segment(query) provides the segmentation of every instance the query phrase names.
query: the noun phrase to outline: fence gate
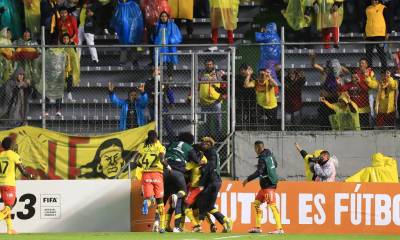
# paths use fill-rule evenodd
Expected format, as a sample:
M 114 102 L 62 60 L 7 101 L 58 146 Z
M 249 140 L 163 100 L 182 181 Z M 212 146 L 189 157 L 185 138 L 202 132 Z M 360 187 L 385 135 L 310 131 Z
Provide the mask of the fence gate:
M 233 58 L 234 50 L 215 52 L 208 52 L 188 50 L 175 53 L 160 53 L 160 84 L 156 86 L 158 94 L 156 107 L 158 115 L 157 121 L 160 138 L 166 144 L 175 139 L 180 132 L 189 131 L 194 135 L 197 143 L 205 136 L 212 137 L 215 141 L 220 157 L 222 174 L 232 175 L 233 141 L 233 121 L 231 112 L 232 106 L 232 91 L 233 83 L 234 63 Z

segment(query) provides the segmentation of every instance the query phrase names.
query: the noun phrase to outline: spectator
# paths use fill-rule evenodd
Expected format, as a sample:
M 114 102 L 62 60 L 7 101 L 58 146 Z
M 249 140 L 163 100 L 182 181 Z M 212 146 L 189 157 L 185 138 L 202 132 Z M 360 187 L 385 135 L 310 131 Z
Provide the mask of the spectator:
M 41 74 L 39 54 L 40 54 L 40 48 L 27 48 L 21 47 L 23 48 L 17 48 L 14 55 L 15 67 L 16 69 L 20 68 L 24 69 L 25 78 L 31 80 L 31 86 L 34 87 L 40 82 Z M 22 38 L 16 41 L 14 41 L 14 45 L 21 46 L 37 46 L 38 44 L 37 42 L 31 39 L 31 32 L 27 28 L 24 33 Z M 32 94 L 36 93 L 34 89 Z
M 210 0 L 210 13 L 212 33 L 212 43 L 217 45 L 218 41 L 218 28 L 222 25 L 227 32 L 228 40 L 228 44 L 234 44 L 234 39 L 233 32 L 237 27 L 238 16 L 239 8 L 239 0 Z M 213 50 L 215 49 L 210 49 Z
M 396 73 L 393 75 L 397 78 L 400 78 L 400 50 L 397 51 L 397 52 L 393 54 L 394 62 L 395 60 Z
M 317 29 L 322 32 L 324 44 L 324 48 L 330 48 L 329 41 L 333 40 L 335 48 L 338 48 L 339 36 L 339 29 L 342 23 L 343 17 L 343 0 L 318 0 L 314 2 L 314 8 L 316 12 L 317 18 Z
M 154 32 L 154 28 L 162 12 L 166 12 L 169 16 L 171 13 L 171 9 L 168 3 L 168 0 L 143 0 L 139 2 L 145 19 L 145 23 L 147 30 L 150 34 Z
M 0 117 L 9 121 L 7 124 L 10 128 L 21 126 L 26 124 L 26 117 L 28 110 L 28 99 L 31 92 L 31 87 L 30 80 L 25 78 L 24 70 L 22 68 L 18 68 L 13 74 L 10 79 L 10 80 L 0 87 L 0 99 L 2 103 L 0 107 Z
M 107 0 L 97 0 L 98 4 L 99 2 L 99 7 L 98 11 L 97 16 L 102 16 L 97 19 L 99 28 L 98 29 L 99 32 L 96 33 L 109 35 L 111 30 L 109 28 L 111 20 L 112 19 L 115 7 L 114 4 L 115 1 Z
M 370 76 L 366 77 L 366 81 L 372 88 L 377 89 L 377 94 L 375 102 L 375 112 L 377 113 L 376 122 L 376 126 L 379 128 L 386 126 L 391 127 L 395 126 L 396 112 L 396 96 L 397 92 L 398 84 L 391 76 L 391 71 L 387 70 L 381 73 L 384 74 L 380 82 L 373 80 Z
M 305 167 L 305 176 L 307 181 L 315 181 L 316 177 L 314 169 L 314 163 L 317 162 L 321 154 L 321 152 L 326 151 L 321 149 L 315 151 L 311 153 L 309 153 L 302 148 L 298 143 L 295 143 L 295 147 L 302 157 L 304 161 Z
M 348 93 L 342 93 L 338 100 L 338 102 L 333 104 L 326 100 L 326 99 L 321 96 L 320 101 L 336 113 L 330 116 L 329 115 L 329 119 L 331 124 L 332 130 L 336 130 L 340 131 L 347 130 L 360 130 L 360 126 L 359 113 L 358 107 L 356 103 L 352 101 Z
M 277 27 L 275 23 L 268 23 L 265 27 L 261 29 L 261 32 L 256 32 L 255 35 L 256 42 L 260 43 L 264 43 L 268 45 L 261 46 L 261 56 L 259 62 L 259 69 L 267 69 L 271 72 L 272 76 L 276 82 L 280 82 L 275 71 L 276 65 L 279 65 L 281 60 L 281 55 L 280 38 L 277 32 Z
M 391 31 L 389 14 L 386 6 L 382 4 L 379 0 L 371 0 L 371 5 L 367 7 L 365 13 L 366 13 L 365 32 L 364 36 L 366 41 L 373 42 L 366 44 L 366 55 L 369 65 L 369 66 L 373 67 L 373 51 L 375 47 L 379 58 L 381 62 L 382 69 L 385 71 L 387 67 L 387 63 L 385 54 L 384 49 L 384 43 L 378 43 L 389 39 L 389 35 Z
M 348 69 L 340 64 L 340 62 L 336 59 L 332 59 L 327 61 L 325 67 L 322 66 L 316 63 L 316 55 L 311 53 L 311 63 L 312 67 L 320 73 L 323 84 L 322 89 L 320 93 L 320 96 L 330 103 L 336 103 L 338 99 L 338 88 L 337 83 L 342 81 L 343 75 L 351 73 Z M 321 103 L 318 110 L 319 116 L 318 118 L 320 127 L 324 128 L 330 125 L 329 116 L 335 113 L 334 111 L 326 106 L 326 104 Z
M 45 40 L 46 44 L 58 44 L 59 40 L 58 41 L 59 37 L 58 28 L 60 19 L 59 18 L 60 13 L 58 7 L 59 9 L 58 1 L 56 0 L 41 0 L 40 4 L 41 20 L 41 26 L 45 26 Z
M 80 10 L 81 6 L 80 2 L 83 3 L 83 0 L 64 0 L 64 1 L 62 5 L 63 7 L 64 5 L 67 9 L 69 14 L 73 16 L 77 19 L 79 19 Z M 84 1 L 88 2 L 91 0 L 86 0 Z
M 82 45 L 84 40 L 86 41 L 87 45 L 92 46 L 94 46 L 94 39 L 96 31 L 97 23 L 97 16 L 93 15 L 95 14 L 94 5 L 90 6 L 84 5 L 81 12 L 80 17 L 80 21 L 81 21 L 79 26 L 78 33 L 79 44 L 77 45 Z M 98 64 L 99 61 L 97 51 L 95 47 L 90 47 L 89 50 L 91 57 L 93 63 Z M 82 48 L 78 48 L 78 53 L 80 59 L 81 57 Z
M 167 133 L 166 140 L 170 142 L 174 141 L 176 136 L 176 132 L 174 130 L 172 126 L 172 121 L 169 115 L 169 109 L 174 107 L 175 100 L 174 93 L 170 87 L 166 86 L 161 86 L 163 93 L 162 97 L 163 103 L 163 109 L 162 114 L 164 114 L 163 118 L 163 125 Z M 149 97 L 148 104 L 148 108 L 150 115 L 150 121 L 155 121 L 155 83 L 160 83 L 160 72 L 157 68 L 153 72 L 153 76 L 146 81 L 145 86 L 145 91 Z
M 182 43 L 182 38 L 180 30 L 177 26 L 173 21 L 174 20 L 169 19 L 169 16 L 167 12 L 162 12 L 158 21 L 155 26 L 155 30 L 152 37 L 153 41 L 155 45 L 174 45 Z M 158 62 L 167 63 L 167 73 L 170 80 L 172 79 L 173 64 L 178 64 L 178 55 L 163 55 L 163 59 Z M 165 46 L 160 48 L 160 53 L 176 53 L 178 49 L 174 46 L 170 47 Z
M 290 42 L 312 42 L 312 34 L 311 30 L 312 30 L 311 24 L 313 19 L 312 17 L 313 9 L 313 1 L 293 0 L 289 0 L 285 10 L 281 10 L 282 15 L 284 16 L 289 27 L 285 29 L 285 39 Z M 290 45 L 285 47 L 288 49 L 298 47 L 309 48 L 308 44 L 303 46 L 297 45 Z
M 306 171 L 306 176 L 308 180 L 325 182 L 335 182 L 336 176 L 336 169 L 338 165 L 338 161 L 335 155 L 331 157 L 329 152 L 325 150 L 317 150 L 312 154 L 308 154 L 305 150 L 301 148 L 299 144 L 295 143 L 296 148 L 300 154 L 301 154 L 305 161 Z M 310 177 L 312 173 L 312 178 Z
M 68 9 L 63 6 L 59 8 L 60 18 L 59 22 L 58 23 L 58 29 L 60 40 L 60 42 L 63 42 L 63 39 L 66 33 L 69 37 L 72 44 L 73 42 L 76 46 L 79 42 L 78 33 L 77 22 L 76 18 L 68 13 Z
M 310 27 L 312 20 L 311 15 L 312 3 L 311 1 L 293 0 L 288 0 L 288 3 L 286 9 L 281 11 L 282 14 L 285 18 L 288 24 L 293 30 L 298 31 L 302 30 L 302 29 Z
M 65 64 L 65 76 L 67 95 L 67 99 L 71 101 L 73 101 L 72 92 L 72 88 L 78 86 L 80 81 L 80 63 L 79 59 L 78 54 L 75 47 L 66 47 L 65 50 L 66 55 Z M 65 33 L 63 37 L 63 44 L 66 45 L 70 45 L 74 46 L 74 44 L 71 40 L 68 34 Z
M 205 72 L 199 81 L 207 82 L 209 83 L 200 83 L 200 91 L 199 95 L 200 99 L 201 111 L 205 113 L 206 124 L 205 131 L 202 135 L 207 136 L 211 136 L 215 139 L 221 139 L 222 135 L 222 104 L 224 91 L 220 83 L 224 74 L 222 71 L 217 72 L 215 68 L 215 62 L 211 59 L 205 60 Z M 212 126 L 215 126 L 216 130 L 214 131 L 212 130 Z
M 125 45 L 140 44 L 142 40 L 143 24 L 143 17 L 138 4 L 132 0 L 125 1 L 119 0 L 111 23 L 113 27 L 118 35 L 119 43 Z M 136 58 L 133 56 L 136 55 L 132 52 L 133 48 L 122 48 L 120 58 L 120 64 L 126 64 L 128 60 L 128 56 L 132 56 L 132 61 L 133 65 L 138 65 Z
M 367 83 L 366 82 L 366 76 L 371 76 L 372 79 L 375 79 L 375 75 L 373 70 L 368 66 L 368 60 L 365 58 L 361 58 L 359 62 L 359 68 L 355 70 L 359 79 L 360 79 L 360 83 L 363 82 Z M 370 119 L 374 119 L 375 114 L 374 111 L 375 91 L 376 90 L 372 89 L 369 87 L 370 88 L 368 92 L 369 107 L 370 113 Z M 370 121 L 370 125 L 372 125 L 372 121 Z
M 169 0 L 168 2 L 171 7 L 171 18 L 173 18 L 175 23 L 177 24 L 178 28 L 180 28 L 182 19 L 186 19 L 186 26 L 187 36 L 188 38 L 192 38 L 193 28 L 193 18 L 194 0 Z
M 339 92 L 347 92 L 349 95 L 351 100 L 355 102 L 359 110 L 359 114 L 360 122 L 362 128 L 370 128 L 369 120 L 370 116 L 369 95 L 368 96 L 369 86 L 365 81 L 361 81 L 357 72 L 353 72 L 351 76 L 351 81 L 343 84 L 339 83 Z
M 65 77 L 66 68 L 65 70 L 66 62 L 66 53 L 65 49 L 61 48 L 50 48 L 45 50 L 45 60 L 46 58 L 45 66 L 46 82 L 45 86 L 46 104 L 45 115 L 44 117 L 49 115 L 50 108 L 55 108 L 57 117 L 62 117 L 61 111 L 61 107 L 62 99 L 64 95 L 64 88 L 66 76 Z M 43 94 L 43 88 L 42 77 L 40 83 L 36 86 L 39 93 Z
M 248 64 L 244 63 L 239 67 L 239 73 L 236 77 L 237 82 L 236 89 L 236 122 L 237 130 L 246 130 L 245 126 L 255 127 L 256 123 L 256 117 L 254 113 L 256 112 L 256 100 L 255 93 L 253 89 L 247 88 L 245 86 L 246 79 L 250 79 L 247 81 L 253 81 L 256 79 L 256 75 L 253 73 L 253 69 Z
M 260 126 L 261 124 L 261 120 L 266 118 L 269 126 L 277 126 L 277 113 L 278 107 L 276 93 L 275 89 L 278 85 L 276 81 L 273 78 L 270 71 L 267 69 L 263 69 L 259 70 L 259 74 L 257 80 L 246 79 L 245 84 L 245 88 L 255 88 L 257 105 L 256 113 L 258 122 L 259 120 L 260 122 L 256 125 Z
M 142 10 L 144 16 L 145 22 L 145 29 L 146 37 L 145 35 L 146 42 L 149 42 L 150 44 L 154 44 L 154 40 L 153 35 L 155 31 L 155 26 L 158 21 L 160 16 L 162 12 L 166 12 L 169 14 L 171 13 L 171 9 L 169 5 L 167 0 L 144 0 L 140 1 L 140 6 Z M 147 65 L 154 68 L 154 64 L 155 66 L 154 57 L 155 55 L 154 48 L 150 48 L 150 50 L 151 62 Z
M 0 48 L 0 67 L 1 65 L 0 72 L 0 85 L 1 85 L 7 81 L 8 81 L 10 77 L 13 72 L 13 64 L 12 60 L 14 52 L 14 48 Z M 0 32 L 0 46 L 10 46 L 13 44 L 10 40 L 9 35 L 8 28 L 3 28 Z
M 0 29 L 7 27 L 12 32 L 13 36 L 17 38 L 21 37 L 22 33 L 23 22 L 22 21 L 22 15 L 20 11 L 22 8 L 21 2 L 14 0 L 3 0 L 2 2 L 1 0 L 0 10 L 1 14 L 0 15 L 1 19 L 0 24 Z
M 32 38 L 36 40 L 36 39 L 40 38 L 41 29 L 40 28 L 40 21 L 41 17 L 40 10 L 40 0 L 24 0 L 23 3 L 24 3 L 25 23 L 26 28 L 30 29 L 32 37 Z
M 123 131 L 124 130 L 139 127 L 144 125 L 147 123 L 145 119 L 144 112 L 147 107 L 148 103 L 148 96 L 144 89 L 145 85 L 141 83 L 138 88 L 136 87 L 130 92 L 127 99 L 123 100 L 117 97 L 114 91 L 114 85 L 111 83 L 109 83 L 109 91 L 110 101 L 118 107 L 120 108 L 119 130 Z
M 194 14 L 196 18 L 209 18 L 210 16 L 210 2 L 208 1 L 203 1 L 195 0 L 194 3 Z
M 304 86 L 306 81 L 304 72 L 290 69 L 285 79 L 285 117 L 286 121 L 293 125 L 298 126 L 301 124 L 301 117 L 302 119 L 301 111 L 302 106 L 303 108 L 302 94 L 302 90 Z

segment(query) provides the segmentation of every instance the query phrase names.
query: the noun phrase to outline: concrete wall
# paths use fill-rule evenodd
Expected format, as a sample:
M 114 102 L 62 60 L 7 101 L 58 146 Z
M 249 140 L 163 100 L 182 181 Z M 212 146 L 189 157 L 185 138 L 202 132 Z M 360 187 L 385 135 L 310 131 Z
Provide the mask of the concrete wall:
M 281 177 L 290 180 L 300 180 L 304 179 L 304 164 L 302 158 L 295 148 L 295 142 L 299 143 L 306 151 L 311 152 L 318 149 L 327 149 L 332 155 L 336 155 L 339 161 L 338 175 L 339 179 L 350 176 L 360 169 L 370 165 L 370 155 L 376 152 L 380 152 L 386 155 L 396 158 L 400 167 L 400 131 L 374 131 L 352 132 L 245 132 L 236 132 L 235 139 L 235 161 L 236 177 L 243 178 L 254 172 L 257 161 L 253 145 L 256 140 L 262 140 L 265 144 L 274 154 L 278 163 L 278 172 Z

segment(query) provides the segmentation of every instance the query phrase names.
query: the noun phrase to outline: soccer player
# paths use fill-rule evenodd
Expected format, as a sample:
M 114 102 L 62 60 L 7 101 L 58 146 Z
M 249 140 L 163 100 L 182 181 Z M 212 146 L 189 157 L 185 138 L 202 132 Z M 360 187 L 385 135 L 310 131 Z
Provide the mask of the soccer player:
M 33 179 L 32 175 L 26 172 L 21 160 L 20 156 L 15 152 L 10 149 L 13 147 L 13 140 L 9 137 L 5 137 L 1 143 L 3 150 L 0 154 L 0 187 L 1 197 L 4 203 L 4 208 L 0 212 L 0 220 L 5 220 L 7 227 L 7 234 L 17 234 L 13 227 L 11 216 L 11 210 L 16 202 L 16 182 L 15 177 L 16 169 L 17 167 L 23 176 L 29 179 Z
M 180 227 L 183 208 L 183 198 L 187 195 L 187 190 L 185 178 L 186 164 L 190 162 L 198 163 L 199 161 L 196 151 L 193 149 L 192 145 L 194 141 L 194 136 L 188 132 L 184 132 L 179 134 L 177 142 L 172 142 L 167 149 L 166 154 L 166 160 L 168 164 L 173 169 L 170 171 L 164 171 L 165 194 L 164 199 L 164 203 L 171 195 L 171 207 L 167 214 L 166 219 L 167 226 L 169 225 L 169 221 L 171 217 L 173 210 L 175 210 L 174 221 L 175 219 L 175 226 L 172 232 L 183 232 L 182 228 Z
M 159 222 L 160 227 L 159 232 L 164 233 L 165 225 L 164 223 L 165 219 L 163 198 L 164 196 L 164 187 L 163 178 L 164 164 L 169 171 L 171 171 L 171 167 L 164 162 L 164 158 L 166 150 L 164 146 L 162 145 L 158 139 L 157 133 L 153 130 L 148 131 L 148 136 L 144 143 L 140 144 L 138 148 L 138 151 L 141 156 L 134 167 L 138 166 L 143 169 L 142 181 L 141 179 L 144 200 L 143 204 L 142 213 L 147 216 L 148 212 L 148 206 L 152 199 L 155 198 L 157 206 L 157 213 L 159 217 Z
M 199 225 L 196 227 L 200 227 L 202 222 L 208 214 L 213 215 L 216 219 L 224 228 L 223 232 L 227 233 L 232 231 L 232 227 L 233 223 L 231 219 L 228 218 L 221 213 L 215 208 L 215 204 L 217 199 L 219 190 L 220 190 L 222 181 L 220 176 L 219 167 L 219 163 L 218 154 L 214 147 L 214 140 L 209 137 L 202 138 L 201 149 L 208 161 L 206 165 L 201 168 L 202 175 L 199 184 L 200 189 L 202 190 L 197 200 L 197 204 L 199 208 Z M 210 221 L 211 227 L 211 232 L 216 232 L 216 228 L 214 224 Z
M 255 150 L 258 156 L 257 170 L 252 174 L 245 180 L 242 182 L 244 188 L 247 183 L 259 177 L 259 181 L 261 189 L 258 193 L 255 200 L 253 204 L 256 212 L 256 226 L 249 231 L 249 233 L 262 233 L 261 227 L 262 211 L 259 206 L 266 201 L 273 214 L 274 218 L 276 222 L 276 230 L 268 233 L 273 234 L 283 234 L 284 232 L 282 228 L 280 216 L 279 212 L 276 205 L 275 192 L 276 187 L 278 182 L 278 176 L 276 172 L 277 163 L 272 153 L 269 149 L 265 149 L 263 141 L 256 141 L 254 146 Z

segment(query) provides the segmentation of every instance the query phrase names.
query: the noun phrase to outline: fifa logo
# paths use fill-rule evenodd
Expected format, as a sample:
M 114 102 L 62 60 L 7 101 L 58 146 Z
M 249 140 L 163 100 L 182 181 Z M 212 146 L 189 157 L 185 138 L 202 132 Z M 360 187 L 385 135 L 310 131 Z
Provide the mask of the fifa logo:
M 43 203 L 57 203 L 58 202 L 56 197 L 46 197 L 42 198 Z

